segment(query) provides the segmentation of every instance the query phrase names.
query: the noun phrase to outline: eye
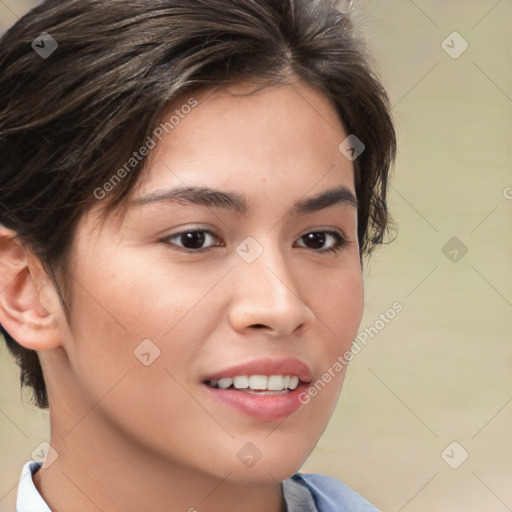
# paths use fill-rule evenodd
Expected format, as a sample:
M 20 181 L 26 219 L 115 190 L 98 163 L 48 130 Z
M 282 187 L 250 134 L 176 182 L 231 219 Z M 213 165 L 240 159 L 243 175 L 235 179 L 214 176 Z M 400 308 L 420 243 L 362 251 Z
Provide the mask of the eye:
M 200 229 L 190 229 L 169 236 L 162 239 L 162 241 L 175 245 L 190 252 L 200 252 L 214 246 L 220 246 L 220 243 L 204 246 L 205 243 L 209 238 L 214 239 L 218 239 L 217 235 L 210 230 Z M 175 243 L 174 241 L 178 241 L 180 243 Z
M 346 238 L 338 232 L 330 230 L 324 230 L 322 231 L 316 231 L 310 232 L 300 237 L 299 240 L 304 240 L 307 248 L 312 249 L 319 253 L 328 252 L 336 253 L 341 249 L 346 246 L 348 242 Z M 321 248 L 330 240 L 331 243 L 325 248 Z
M 193 253 L 199 253 L 207 250 L 213 247 L 223 246 L 222 242 L 205 245 L 208 241 L 219 240 L 219 238 L 214 232 L 204 229 L 189 229 L 184 231 L 171 235 L 162 239 L 166 244 L 174 245 L 183 250 Z M 304 240 L 305 244 L 305 248 L 311 249 L 319 253 L 329 252 L 336 253 L 348 244 L 346 238 L 338 232 L 330 230 L 322 230 L 320 231 L 312 231 L 300 237 L 299 240 Z M 327 244 L 327 247 L 323 247 Z

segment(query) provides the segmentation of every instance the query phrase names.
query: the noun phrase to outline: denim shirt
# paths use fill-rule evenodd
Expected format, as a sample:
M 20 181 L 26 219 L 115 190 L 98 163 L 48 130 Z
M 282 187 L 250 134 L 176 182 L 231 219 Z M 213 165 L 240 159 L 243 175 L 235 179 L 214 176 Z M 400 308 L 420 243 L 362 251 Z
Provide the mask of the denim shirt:
M 307 474 L 297 473 L 282 483 L 283 493 L 288 512 L 379 512 L 376 508 L 354 491 L 337 479 L 319 474 Z M 26 463 L 23 468 L 18 490 L 16 508 L 16 512 L 52 512 L 35 487 L 32 476 L 41 467 L 41 463 L 32 461 Z

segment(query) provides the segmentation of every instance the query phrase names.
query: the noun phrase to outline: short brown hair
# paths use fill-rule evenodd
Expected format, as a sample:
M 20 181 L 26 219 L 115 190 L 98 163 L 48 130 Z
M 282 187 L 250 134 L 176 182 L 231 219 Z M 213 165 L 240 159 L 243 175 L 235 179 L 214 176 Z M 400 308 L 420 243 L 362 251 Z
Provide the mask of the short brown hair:
M 290 74 L 318 88 L 332 101 L 348 133 L 356 135 L 365 145 L 365 151 L 354 161 L 356 194 L 358 201 L 358 236 L 362 258 L 381 242 L 390 223 L 386 203 L 388 172 L 395 156 L 396 142 L 387 95 L 376 77 L 348 16 L 331 0 L 153 0 L 46 0 L 14 24 L 0 39 L 0 224 L 15 231 L 20 240 L 37 255 L 55 284 L 63 308 L 69 320 L 65 266 L 78 220 L 96 202 L 94 194 L 151 134 L 167 104 L 179 94 L 202 86 L 223 84 L 246 79 L 257 79 L 270 84 L 283 82 Z M 48 408 L 47 392 L 37 352 L 23 348 L 2 328 L 8 346 L 21 369 L 21 384 L 32 389 L 36 406 Z M 104 216 L 122 204 L 144 170 L 144 159 L 104 199 Z M 59 45 L 47 59 L 37 53 L 32 42 L 45 32 Z

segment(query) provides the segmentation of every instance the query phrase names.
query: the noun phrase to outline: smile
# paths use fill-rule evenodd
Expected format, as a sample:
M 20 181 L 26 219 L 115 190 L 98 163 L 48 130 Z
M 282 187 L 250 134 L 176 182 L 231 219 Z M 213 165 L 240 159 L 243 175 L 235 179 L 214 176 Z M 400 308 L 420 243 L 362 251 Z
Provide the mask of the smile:
M 235 366 L 208 376 L 202 382 L 206 391 L 216 402 L 234 409 L 257 420 L 268 421 L 283 419 L 300 409 L 303 405 L 299 399 L 300 393 L 307 388 L 311 380 L 311 371 L 307 365 L 294 358 L 284 358 L 279 360 L 263 359 Z
M 261 375 L 244 375 L 231 378 L 227 377 L 216 380 L 211 380 L 206 383 L 211 387 L 222 389 L 235 389 L 243 392 L 261 394 L 280 394 L 287 393 L 292 390 L 296 389 L 299 384 L 300 380 L 296 375 L 273 375 L 269 376 Z

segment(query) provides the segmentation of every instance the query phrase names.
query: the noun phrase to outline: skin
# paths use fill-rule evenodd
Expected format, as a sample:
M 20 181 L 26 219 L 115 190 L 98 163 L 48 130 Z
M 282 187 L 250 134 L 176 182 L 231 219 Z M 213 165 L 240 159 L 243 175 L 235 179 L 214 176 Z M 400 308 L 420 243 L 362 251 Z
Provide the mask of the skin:
M 359 326 L 363 308 L 363 284 L 359 255 L 356 208 L 346 203 L 298 217 L 289 213 L 294 202 L 342 184 L 355 194 L 353 165 L 337 149 L 347 135 L 328 99 L 311 87 L 299 82 L 287 86 L 253 89 L 248 83 L 195 94 L 200 104 L 157 144 L 148 167 L 130 199 L 182 185 L 201 185 L 246 195 L 250 210 L 244 215 L 220 208 L 172 203 L 130 206 L 122 215 L 99 222 L 100 201 L 80 220 L 67 272 L 72 290 L 71 326 L 67 324 L 54 289 L 36 258 L 10 237 L 5 227 L 0 231 L 3 287 L 11 283 L 0 297 L 0 321 L 22 345 L 38 351 L 50 395 L 51 444 L 59 458 L 34 476 L 35 484 L 52 510 L 106 511 L 218 511 L 281 511 L 283 506 L 280 482 L 298 471 L 322 433 L 339 396 L 344 375 L 341 371 L 315 398 L 283 421 L 258 421 L 210 398 L 201 383 L 206 374 L 261 357 L 296 357 L 310 366 L 315 382 L 350 346 Z M 222 243 L 199 254 L 184 253 L 180 237 L 166 238 L 189 229 L 212 229 L 219 237 L 206 236 L 205 246 Z M 335 253 L 308 246 L 304 234 L 330 229 L 344 234 L 348 243 Z M 234 250 L 249 235 L 263 247 L 262 255 L 249 265 Z M 148 337 L 160 349 L 160 356 L 147 367 L 132 353 Z M 236 454 L 248 441 L 257 446 L 263 457 L 251 469 L 242 465 Z M 321 248 L 331 247 L 336 241 L 329 235 Z

